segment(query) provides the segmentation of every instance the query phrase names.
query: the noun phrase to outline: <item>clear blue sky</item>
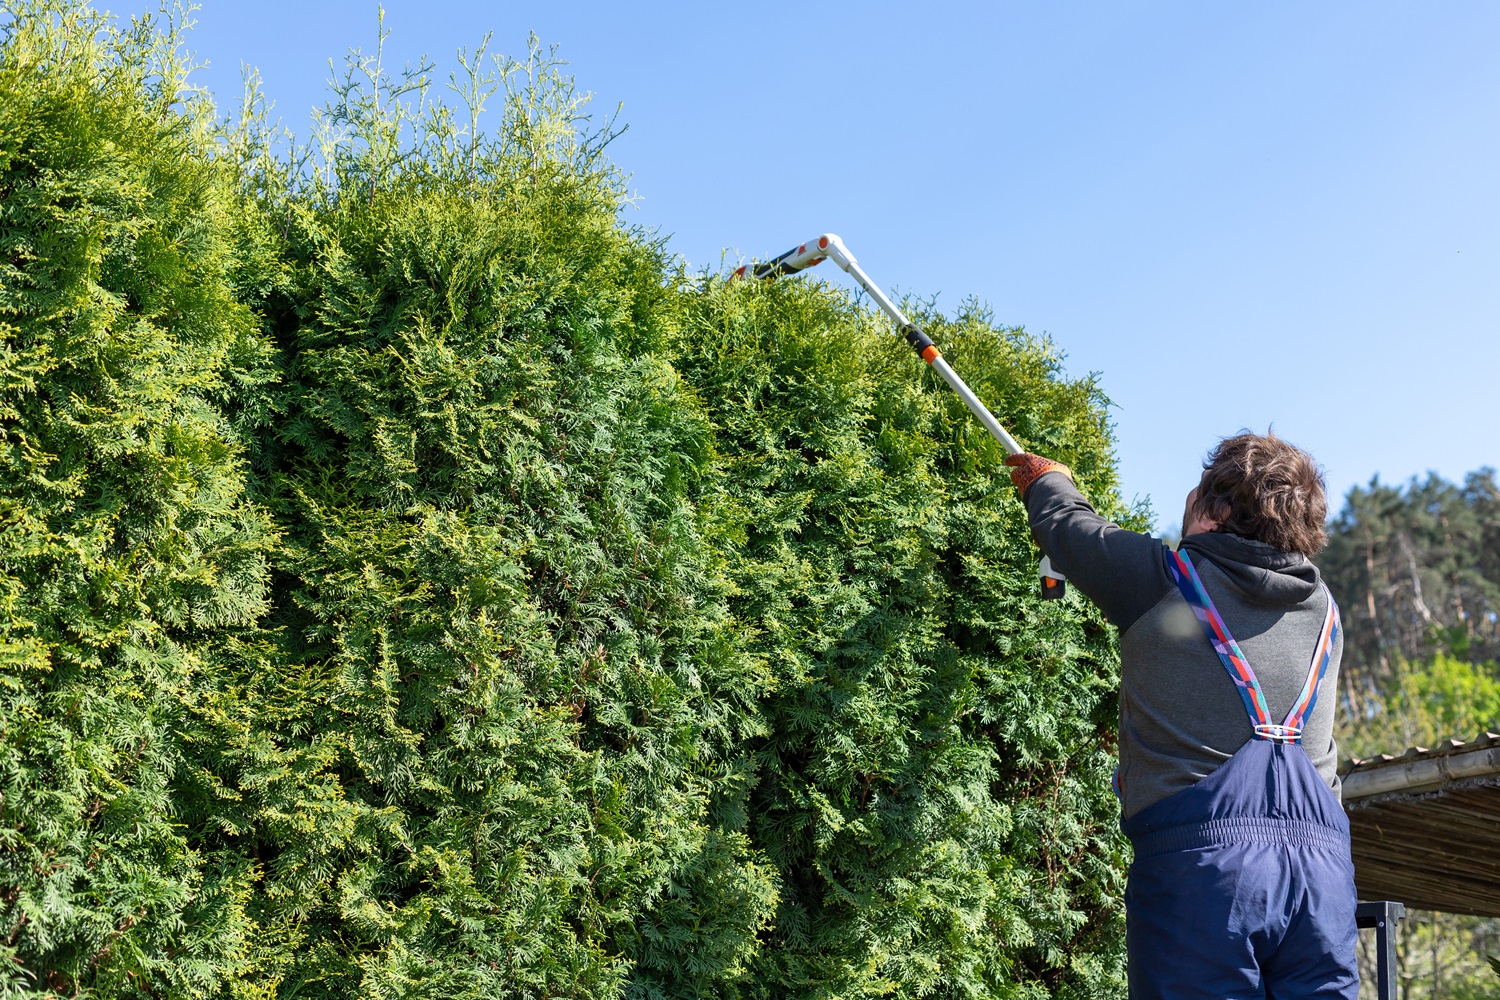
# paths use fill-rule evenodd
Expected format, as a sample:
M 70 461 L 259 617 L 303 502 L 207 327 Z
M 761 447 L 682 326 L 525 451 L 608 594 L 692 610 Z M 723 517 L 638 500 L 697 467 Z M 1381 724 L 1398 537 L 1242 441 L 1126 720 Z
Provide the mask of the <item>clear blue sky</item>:
M 557 45 L 602 112 L 621 102 L 629 131 L 613 149 L 641 198 L 631 219 L 672 235 L 669 246 L 695 266 L 718 266 L 723 250 L 767 257 L 824 230 L 841 234 L 875 280 L 953 307 L 970 294 L 990 303 L 999 320 L 1050 335 L 1067 353 L 1070 373 L 1097 372 L 1114 402 L 1124 494 L 1152 497 L 1162 526 L 1174 526 L 1205 450 L 1222 434 L 1271 426 L 1321 459 L 1335 504 L 1352 485 L 1436 472 L 1451 478 L 1500 460 L 1494 416 L 1500 361 L 1500 5 L 1491 2 L 1129 3 L 513 4 L 388 0 L 388 58 L 434 57 L 444 80 L 457 50 L 494 31 L 492 50 L 523 54 L 529 29 Z M 374 2 L 205 0 L 190 45 L 212 65 L 198 77 L 227 104 L 238 94 L 241 62 L 259 67 L 284 123 L 305 134 L 309 109 L 325 101 L 329 58 L 376 41 Z

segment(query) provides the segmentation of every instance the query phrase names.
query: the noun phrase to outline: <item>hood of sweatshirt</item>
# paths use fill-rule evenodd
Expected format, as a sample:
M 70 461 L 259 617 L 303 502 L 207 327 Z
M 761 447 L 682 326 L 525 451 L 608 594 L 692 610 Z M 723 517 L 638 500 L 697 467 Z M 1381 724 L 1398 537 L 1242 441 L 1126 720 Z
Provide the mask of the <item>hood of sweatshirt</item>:
M 1282 551 L 1262 542 L 1229 533 L 1212 532 L 1192 535 L 1182 541 L 1180 548 L 1196 561 L 1201 558 L 1211 561 L 1245 601 L 1262 606 L 1279 607 L 1296 605 L 1309 599 L 1320 585 L 1320 576 L 1314 564 L 1302 554 Z

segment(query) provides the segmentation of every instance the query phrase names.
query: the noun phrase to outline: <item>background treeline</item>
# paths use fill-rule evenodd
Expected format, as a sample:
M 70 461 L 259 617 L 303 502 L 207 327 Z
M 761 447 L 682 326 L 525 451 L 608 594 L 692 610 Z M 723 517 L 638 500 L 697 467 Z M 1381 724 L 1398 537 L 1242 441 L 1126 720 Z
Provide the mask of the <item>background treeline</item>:
M 1500 732 L 1500 506 L 1494 470 L 1482 468 L 1455 485 L 1435 475 L 1394 488 L 1377 482 L 1351 491 L 1330 529 L 1330 545 L 1319 561 L 1342 610 L 1347 629 L 1342 675 L 1345 708 L 1339 742 L 1346 755 L 1400 754 L 1410 746 L 1432 747 L 1452 738 L 1468 742 L 1481 732 Z M 1404 996 L 1476 1000 L 1500 996 L 1500 985 L 1485 958 L 1500 957 L 1500 920 L 1413 911 L 1402 929 L 1398 953 Z
M 656 237 L 623 225 L 624 178 L 603 153 L 611 134 L 543 49 L 518 62 L 462 52 L 451 105 L 435 101 L 427 66 L 393 77 L 355 56 L 307 142 L 278 134 L 251 88 L 244 115 L 225 124 L 191 87 L 177 19 L 114 24 L 77 3 L 29 0 L 4 7 L 0 87 L 0 997 L 1020 997 L 1121 995 L 1123 846 L 1111 791 L 1117 667 L 1111 631 L 1084 601 L 1040 603 L 1024 515 L 995 447 L 880 321 L 841 292 L 808 280 L 759 285 L 685 274 Z M 1103 510 L 1141 525 L 1117 500 L 1104 399 L 1091 381 L 1066 381 L 1053 347 L 968 308 L 922 319 L 1001 418 L 1036 448 L 1067 461 Z
M 1433 475 L 1397 488 L 1377 482 L 1351 490 L 1330 529 L 1330 546 L 1319 560 L 1340 600 L 1349 629 L 1343 680 L 1346 699 L 1357 714 L 1370 715 L 1400 681 L 1403 666 L 1448 658 L 1475 664 L 1493 664 L 1500 656 L 1500 492 L 1492 469 L 1470 473 L 1460 485 Z M 1442 733 L 1421 733 L 1422 740 L 1475 735 L 1448 730 L 1467 721 L 1455 715 Z M 1500 719 L 1481 712 L 1474 717 L 1495 726 Z M 1418 730 L 1403 738 L 1416 741 Z

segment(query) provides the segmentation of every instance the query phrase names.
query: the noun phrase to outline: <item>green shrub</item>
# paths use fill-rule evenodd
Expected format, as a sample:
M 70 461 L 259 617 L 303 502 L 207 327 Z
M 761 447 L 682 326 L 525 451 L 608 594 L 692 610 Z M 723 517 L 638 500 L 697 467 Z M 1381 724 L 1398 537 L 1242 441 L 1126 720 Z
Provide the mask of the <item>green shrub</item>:
M 246 500 L 242 456 L 219 404 L 265 377 L 253 314 L 236 296 L 246 259 L 239 209 L 207 149 L 202 113 L 179 102 L 175 42 L 144 24 L 116 32 L 86 9 L 22 4 L 12 11 L 0 53 L 0 540 L 0 970 L 0 994 L 32 988 L 117 995 L 135 983 L 214 984 L 234 962 L 242 928 L 224 911 L 229 898 L 250 888 L 249 875 L 195 849 L 178 816 L 173 785 L 187 768 L 177 736 L 200 688 L 268 608 L 266 557 L 276 538 L 265 512 Z
M 753 285 L 684 275 L 659 241 L 620 222 L 625 187 L 571 82 L 535 43 L 524 64 L 462 55 L 464 115 L 418 101 L 427 67 L 393 79 L 356 57 L 311 145 L 281 152 L 255 112 L 215 133 L 204 104 L 183 100 L 175 34 L 113 33 L 82 6 L 38 3 L 7 24 L 0 75 L 6 258 L 0 305 L 4 352 L 6 666 L 1 678 L 0 935 L 10 981 L 99 996 L 652 997 L 1119 996 L 1122 847 L 1110 790 L 1116 664 L 1110 630 L 1085 602 L 1037 599 L 1035 555 L 997 447 L 876 316 L 812 280 Z M 1092 380 L 1066 381 L 1055 349 L 970 307 L 921 320 L 1000 418 L 1035 447 L 1070 462 L 1086 491 L 1119 518 L 1104 400 Z M 502 106 L 491 134 L 477 124 L 487 100 Z
M 711 794 L 749 766 L 744 740 L 763 730 L 757 707 L 766 680 L 739 651 L 723 597 L 729 587 L 710 424 L 665 359 L 647 350 L 671 296 L 660 248 L 617 224 L 618 179 L 588 143 L 552 130 L 572 106 L 563 81 L 534 52 L 532 90 L 506 89 L 508 116 L 499 139 L 465 148 L 434 142 L 442 123 L 421 134 L 421 154 L 387 170 L 379 136 L 400 129 L 400 84 L 381 80 L 383 112 L 367 87 L 348 87 L 331 113 L 373 141 L 336 149 L 303 198 L 269 197 L 262 207 L 278 228 L 282 275 L 256 304 L 282 367 L 256 453 L 256 491 L 281 528 L 263 662 L 225 679 L 200 739 L 219 753 L 209 800 L 227 805 L 200 825 L 265 865 L 251 910 L 276 946 L 255 974 L 268 992 L 431 997 L 614 996 L 627 985 L 702 997 L 739 976 L 772 912 L 777 880 L 741 832 L 713 822 Z M 286 182 L 272 175 L 246 187 L 270 192 Z
M 757 965 L 756 996 L 992 996 L 1049 983 L 1060 991 L 1117 980 L 1120 852 L 1108 779 L 1115 706 L 1112 634 L 1084 604 L 1043 602 L 1037 597 L 1036 558 L 998 447 L 880 319 L 816 283 L 726 284 L 712 280 L 690 294 L 672 345 L 674 363 L 711 410 L 727 490 L 742 518 L 735 540 L 733 610 L 748 652 L 771 667 L 776 685 L 765 703 L 772 734 L 755 745 L 758 769 L 746 827 L 782 875 L 782 903 Z M 1049 345 L 996 326 L 972 305 L 953 320 L 924 315 L 924 325 L 1002 418 L 1027 435 L 1054 428 L 1047 450 L 1071 461 L 1088 490 L 1108 498 L 1113 485 L 1101 399 L 1090 383 L 1064 383 Z

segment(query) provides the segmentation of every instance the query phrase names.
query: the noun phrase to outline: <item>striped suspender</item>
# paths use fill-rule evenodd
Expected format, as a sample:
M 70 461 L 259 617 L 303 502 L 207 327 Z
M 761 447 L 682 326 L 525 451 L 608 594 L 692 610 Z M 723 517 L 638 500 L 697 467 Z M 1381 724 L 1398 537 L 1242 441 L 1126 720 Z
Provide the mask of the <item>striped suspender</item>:
M 1338 634 L 1339 618 L 1335 603 L 1324 584 L 1321 588 L 1328 597 L 1328 609 L 1303 688 L 1284 721 L 1280 725 L 1274 724 L 1257 678 L 1204 588 L 1195 569 L 1184 553 L 1169 550 L 1168 567 L 1179 590 L 1198 618 L 1211 644 L 1235 684 L 1245 706 L 1257 738 L 1286 743 L 1300 743 L 1306 719 L 1311 713 Z
M 1299 743 L 1306 718 L 1311 714 L 1337 638 L 1340 624 L 1337 606 L 1324 583 L 1321 587 L 1328 598 L 1328 608 L 1308 676 L 1297 699 L 1283 724 L 1287 727 L 1295 727 Z

